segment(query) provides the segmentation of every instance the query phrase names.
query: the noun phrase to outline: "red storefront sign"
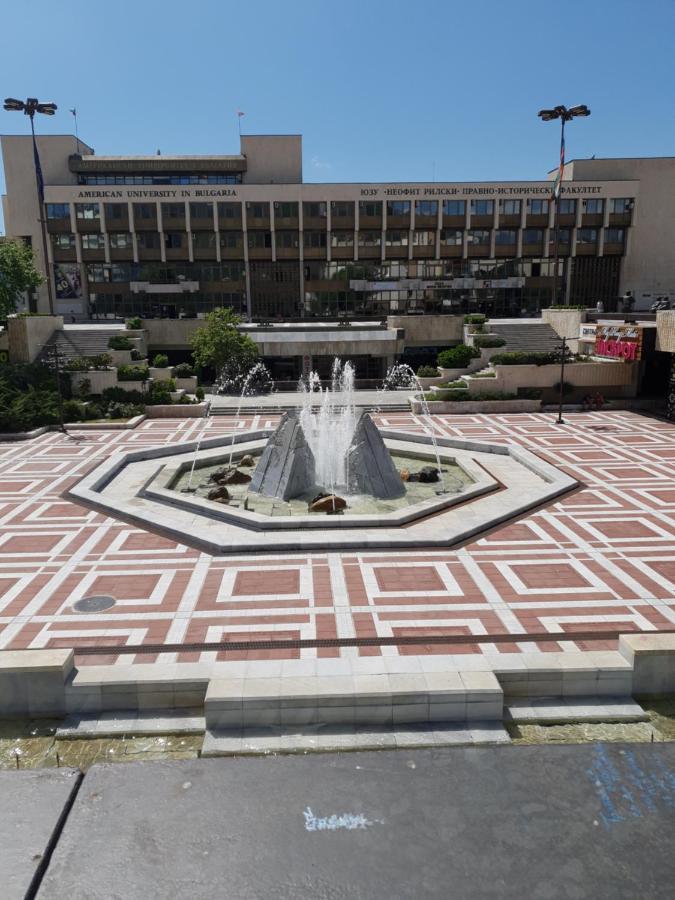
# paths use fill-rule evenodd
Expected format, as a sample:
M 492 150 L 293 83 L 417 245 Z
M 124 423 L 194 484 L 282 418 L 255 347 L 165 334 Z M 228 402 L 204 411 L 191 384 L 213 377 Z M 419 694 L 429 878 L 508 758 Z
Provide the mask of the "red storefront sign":
M 597 328 L 594 355 L 599 356 L 630 361 L 635 361 L 641 359 L 642 333 L 641 329 L 631 326 L 603 326 Z

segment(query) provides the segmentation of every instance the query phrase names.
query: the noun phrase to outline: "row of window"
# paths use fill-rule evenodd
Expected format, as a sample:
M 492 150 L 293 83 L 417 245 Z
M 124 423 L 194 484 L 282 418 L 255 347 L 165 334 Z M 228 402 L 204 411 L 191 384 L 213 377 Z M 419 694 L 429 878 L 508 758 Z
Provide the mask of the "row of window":
M 294 231 L 278 231 L 275 236 L 277 250 L 299 248 L 299 233 Z M 253 249 L 272 249 L 272 232 L 248 232 L 248 248 Z M 215 232 L 196 232 L 192 235 L 193 249 L 216 250 L 216 236 Z M 402 230 L 390 230 L 385 233 L 385 247 L 404 247 L 410 244 L 410 232 Z M 331 232 L 330 247 L 335 248 L 354 248 L 354 231 Z M 186 232 L 164 232 L 163 237 L 165 248 L 180 249 L 189 246 Z M 327 244 L 327 232 L 307 231 L 303 233 L 304 248 L 325 248 Z M 139 249 L 156 249 L 160 247 L 161 235 L 157 232 L 138 232 L 137 239 Z M 464 232 L 458 229 L 443 229 L 440 234 L 440 243 L 446 246 L 463 246 Z M 125 232 L 109 234 L 110 249 L 133 249 L 132 234 Z M 500 246 L 516 246 L 518 230 L 514 229 L 497 229 L 495 233 L 495 245 Z M 383 244 L 380 231 L 359 231 L 358 247 L 379 247 Z M 412 245 L 434 247 L 436 242 L 436 232 L 431 230 L 419 230 L 412 233 Z M 235 249 L 243 247 L 243 234 L 239 232 L 222 232 L 219 241 L 221 247 Z M 488 229 L 472 229 L 467 232 L 467 244 L 472 245 L 488 245 L 492 234 Z M 74 250 L 76 245 L 75 234 L 56 234 L 51 236 L 54 248 L 58 250 Z M 544 241 L 544 228 L 523 229 L 522 238 L 524 246 L 541 245 Z M 82 234 L 82 250 L 103 250 L 105 246 L 103 234 Z M 596 244 L 598 239 L 598 228 L 579 228 L 577 232 L 577 244 Z M 606 228 L 605 243 L 624 244 L 626 230 L 622 228 Z M 559 243 L 566 244 L 571 243 L 571 229 L 562 227 L 559 231 Z
M 127 175 L 105 175 L 99 174 L 78 176 L 78 183 L 84 185 L 171 185 L 228 184 L 239 184 L 243 181 L 240 173 L 198 174 L 159 174 Z
M 280 202 L 274 204 L 275 219 L 297 219 L 299 214 L 299 202 Z M 75 203 L 75 213 L 77 220 L 100 219 L 100 203 Z M 190 218 L 206 220 L 213 218 L 213 204 L 206 202 L 190 202 Z M 336 201 L 331 204 L 331 216 L 333 220 L 341 218 L 354 218 L 354 202 Z M 466 200 L 446 200 L 442 202 L 443 216 L 463 217 L 466 213 Z M 270 203 L 247 203 L 247 219 L 269 220 L 270 216 Z M 327 218 L 327 202 L 303 202 L 303 213 L 306 218 Z M 411 201 L 386 201 L 387 217 L 410 216 Z M 493 216 L 495 207 L 493 200 L 471 200 L 470 213 L 475 216 Z M 185 204 L 173 203 L 161 203 L 162 219 L 185 219 Z M 415 204 L 415 217 L 435 217 L 438 213 L 438 201 L 418 200 Z M 359 212 L 362 217 L 382 217 L 383 201 L 359 201 Z M 235 202 L 217 203 L 219 218 L 241 219 L 241 204 Z M 67 203 L 48 203 L 47 208 L 47 219 L 70 219 L 70 209 Z M 122 220 L 128 216 L 128 205 L 123 203 L 104 203 L 106 218 Z M 154 219 L 158 216 L 155 204 L 133 203 L 134 217 L 140 219 Z M 610 214 L 622 214 L 631 210 L 633 201 L 629 198 L 613 198 L 608 201 Z M 499 200 L 500 215 L 521 215 L 522 200 Z M 604 199 L 587 199 L 582 201 L 582 211 L 587 214 L 604 214 Z M 549 200 L 527 200 L 527 210 L 530 215 L 548 215 Z M 560 215 L 576 214 L 577 200 L 562 198 L 559 203 Z

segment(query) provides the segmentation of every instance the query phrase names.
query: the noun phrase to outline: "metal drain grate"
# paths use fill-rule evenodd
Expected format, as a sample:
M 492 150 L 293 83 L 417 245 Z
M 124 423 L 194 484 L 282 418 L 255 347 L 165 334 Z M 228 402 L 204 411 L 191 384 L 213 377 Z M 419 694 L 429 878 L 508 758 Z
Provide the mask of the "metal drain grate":
M 73 608 L 78 612 L 91 613 L 101 612 L 109 609 L 115 605 L 116 601 L 112 596 L 104 595 L 94 595 L 85 597 L 75 603 Z

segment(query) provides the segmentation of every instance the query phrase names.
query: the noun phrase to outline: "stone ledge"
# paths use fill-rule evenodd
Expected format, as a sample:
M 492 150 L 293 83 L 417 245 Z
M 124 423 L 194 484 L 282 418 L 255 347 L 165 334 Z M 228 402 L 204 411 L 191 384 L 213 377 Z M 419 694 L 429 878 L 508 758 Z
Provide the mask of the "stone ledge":
M 629 662 L 633 661 L 634 656 L 670 654 L 675 655 L 675 633 L 655 633 L 653 634 L 630 634 L 622 635 L 619 639 L 619 651 Z
M 28 649 L 26 650 L 4 650 L 0 652 L 0 676 L 5 674 L 14 673 L 28 674 L 32 672 L 61 672 L 65 678 L 74 667 L 74 651 L 70 649 Z
M 630 697 L 579 696 L 571 698 L 554 697 L 530 699 L 514 699 L 505 704 L 505 721 L 517 724 L 547 724 L 637 722 L 648 721 L 649 717 L 640 705 Z

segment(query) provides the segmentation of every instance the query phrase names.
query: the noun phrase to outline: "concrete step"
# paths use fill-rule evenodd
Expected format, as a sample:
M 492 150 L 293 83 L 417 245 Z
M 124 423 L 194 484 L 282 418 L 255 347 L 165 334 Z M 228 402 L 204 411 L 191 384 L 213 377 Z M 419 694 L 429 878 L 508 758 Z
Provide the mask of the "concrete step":
M 534 698 L 510 700 L 506 703 L 504 720 L 516 724 L 540 724 L 545 725 L 575 723 L 586 723 L 635 722 L 648 721 L 649 717 L 641 706 L 629 696 L 615 697 L 597 695 L 593 696 Z
M 533 324 L 513 323 L 515 324 L 491 324 L 490 331 L 506 339 L 506 344 L 500 352 L 506 352 L 519 350 L 528 351 L 554 351 L 560 348 L 560 338 L 551 326 L 543 323 Z
M 205 731 L 205 721 L 202 709 L 187 709 L 166 710 L 166 716 L 157 711 L 144 712 L 140 711 L 136 713 L 132 711 L 101 713 L 97 715 L 71 715 L 65 718 L 56 731 L 57 738 L 113 737 L 122 735 L 149 736 L 165 734 L 199 734 Z
M 201 753 L 202 758 L 236 755 L 257 755 L 269 753 L 335 752 L 361 750 L 434 748 L 443 746 L 510 743 L 510 738 L 502 723 L 497 721 L 466 723 L 432 723 L 395 728 L 368 726 L 326 726 L 298 729 L 271 726 L 254 728 L 211 730 L 206 732 Z
M 211 679 L 204 704 L 206 723 L 208 730 L 272 726 L 298 727 L 311 725 L 370 726 L 500 720 L 503 714 L 503 692 L 493 672 L 477 671 L 449 671 L 420 674 L 390 674 L 267 678 L 255 676 Z

